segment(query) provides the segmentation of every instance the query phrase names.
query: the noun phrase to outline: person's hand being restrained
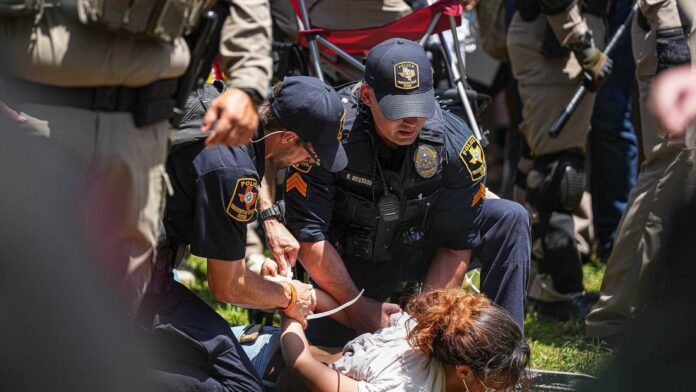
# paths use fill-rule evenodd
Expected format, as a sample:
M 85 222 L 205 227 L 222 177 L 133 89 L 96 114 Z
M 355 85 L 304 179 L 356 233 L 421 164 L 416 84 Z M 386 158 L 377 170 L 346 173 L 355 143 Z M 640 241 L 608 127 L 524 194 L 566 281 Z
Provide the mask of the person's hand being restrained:
M 292 280 L 285 283 L 292 292 L 294 287 L 295 294 L 291 294 L 291 298 L 288 307 L 280 310 L 285 314 L 301 323 L 303 328 L 307 329 L 307 321 L 305 317 L 313 312 L 317 302 L 316 293 L 312 285 L 306 284 L 296 280 Z
M 345 310 L 346 311 L 352 327 L 358 334 L 368 333 L 372 333 L 380 329 L 388 326 L 390 315 L 402 311 L 398 305 L 389 303 L 383 303 L 363 296 L 353 305 Z

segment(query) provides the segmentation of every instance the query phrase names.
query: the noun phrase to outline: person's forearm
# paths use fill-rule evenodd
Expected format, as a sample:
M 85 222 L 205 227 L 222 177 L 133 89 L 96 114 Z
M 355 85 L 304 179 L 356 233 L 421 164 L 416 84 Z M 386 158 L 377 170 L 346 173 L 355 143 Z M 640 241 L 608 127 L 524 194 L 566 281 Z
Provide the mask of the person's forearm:
M 566 45 L 570 39 L 571 40 L 586 33 L 589 29 L 585 21 L 580 12 L 580 7 L 576 4 L 565 11 L 554 15 L 547 15 L 547 19 L 556 37 L 561 44 Z
M 341 303 L 345 303 L 353 298 L 360 292 L 352 280 L 340 256 L 332 245 L 327 241 L 320 241 L 315 243 L 303 242 L 301 244 L 299 258 L 302 264 L 315 282 L 332 297 L 337 301 Z
M 284 317 L 281 321 L 282 334 L 281 335 L 281 348 L 286 367 L 296 374 L 311 391 L 357 391 L 357 383 L 356 381 L 329 368 L 311 355 L 309 348 L 309 344 L 302 328 L 298 323 L 290 319 Z
M 314 313 L 318 313 L 333 309 L 341 305 L 332 298 L 328 293 L 321 289 L 316 289 L 316 294 L 317 302 Z M 330 317 L 341 324 L 347 327 L 351 327 L 349 318 L 344 310 L 331 315 Z
M 270 8 L 267 2 L 262 2 L 250 0 L 238 0 L 230 3 L 230 15 L 223 21 L 219 50 L 221 66 L 225 71 L 229 84 L 234 87 L 255 90 L 262 99 L 267 96 L 267 86 L 271 83 L 272 73 L 271 38 L 271 25 Z
M 471 250 L 455 250 L 443 248 L 438 248 L 435 256 L 432 261 L 428 270 L 424 284 L 426 288 L 436 289 L 441 288 L 456 288 L 461 287 L 470 262 L 471 254 Z
M 264 169 L 264 175 L 261 182 L 261 186 L 259 187 L 258 202 L 258 210 L 262 211 L 271 207 L 275 203 L 276 185 L 276 177 L 277 169 L 269 160 L 265 160 Z
M 656 31 L 666 29 L 682 27 L 682 24 L 677 4 L 677 0 L 639 0 L 639 5 L 641 13 L 645 16 L 649 23 Z
M 250 308 L 262 309 L 283 308 L 289 304 L 291 297 L 291 291 L 287 283 L 274 282 L 265 279 L 246 268 L 243 261 L 223 261 L 208 259 L 208 272 L 209 286 L 215 298 L 220 301 Z

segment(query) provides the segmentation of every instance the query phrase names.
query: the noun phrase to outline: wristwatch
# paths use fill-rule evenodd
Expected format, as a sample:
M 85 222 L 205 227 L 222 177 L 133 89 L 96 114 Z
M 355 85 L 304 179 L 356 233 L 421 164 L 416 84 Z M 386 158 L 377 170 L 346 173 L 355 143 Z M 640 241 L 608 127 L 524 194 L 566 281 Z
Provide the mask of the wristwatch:
M 261 222 L 263 222 L 270 218 L 276 218 L 279 222 L 283 222 L 283 216 L 281 211 L 278 205 L 277 204 L 273 204 L 272 206 L 266 209 L 259 212 L 259 218 Z

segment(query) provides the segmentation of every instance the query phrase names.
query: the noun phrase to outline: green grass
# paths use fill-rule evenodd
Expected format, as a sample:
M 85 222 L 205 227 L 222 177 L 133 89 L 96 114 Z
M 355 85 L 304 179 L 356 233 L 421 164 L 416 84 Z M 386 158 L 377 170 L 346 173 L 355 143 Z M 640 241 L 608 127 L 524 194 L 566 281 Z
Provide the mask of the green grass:
M 597 374 L 611 356 L 611 351 L 597 343 L 584 338 L 584 324 L 580 321 L 556 322 L 544 322 L 539 320 L 534 312 L 525 317 L 525 331 L 532 353 L 531 366 L 539 369 Z M 588 262 L 583 268 L 585 285 L 588 291 L 598 292 L 604 272 L 604 266 Z
M 532 353 L 531 366 L 539 369 L 596 374 L 611 356 L 611 351 L 583 338 L 583 325 L 580 321 L 557 322 L 543 322 L 538 320 L 536 314 L 532 313 L 526 316 L 525 323 L 525 331 Z M 208 289 L 206 274 L 206 264 L 204 259 L 192 255 L 187 262 L 196 275 L 197 281 L 191 288 L 196 294 L 209 304 L 231 325 L 248 324 L 248 316 L 246 311 L 235 306 L 221 303 L 214 300 Z M 589 263 L 583 267 L 586 288 L 590 291 L 598 292 L 604 272 L 604 267 L 593 263 Z M 472 280 L 474 284 L 478 284 L 479 278 L 475 273 Z

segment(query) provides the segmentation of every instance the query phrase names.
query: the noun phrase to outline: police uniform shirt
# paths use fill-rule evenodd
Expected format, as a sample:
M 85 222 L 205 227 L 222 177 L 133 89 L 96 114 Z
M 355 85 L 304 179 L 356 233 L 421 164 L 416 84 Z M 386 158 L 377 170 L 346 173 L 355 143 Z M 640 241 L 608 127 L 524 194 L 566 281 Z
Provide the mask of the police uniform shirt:
M 369 112 L 358 113 L 358 88 L 353 84 L 339 91 L 347 113 L 343 129 L 342 142 L 348 156 L 348 166 L 340 173 L 332 174 L 319 167 L 311 168 L 297 165 L 289 169 L 286 178 L 286 218 L 288 226 L 300 242 L 334 241 L 330 234 L 333 225 L 357 223 L 363 218 L 374 221 L 378 216 L 361 217 L 361 211 L 346 211 L 334 208 L 343 191 L 353 193 L 362 203 L 374 204 L 383 192 L 383 182 L 376 170 L 371 170 L 375 149 L 388 186 L 402 200 L 402 219 L 407 220 L 410 216 L 403 216 L 409 205 L 432 197 L 432 203 L 427 208 L 427 233 L 434 246 L 452 249 L 471 249 L 480 242 L 479 227 L 482 209 L 486 166 L 482 148 L 465 123 L 453 115 L 437 110 L 436 115 L 428 119 L 417 140 L 411 145 L 391 149 L 384 145 L 374 131 Z
M 247 224 L 256 219 L 256 206 L 259 182 L 263 174 L 263 143 L 232 148 L 218 145 L 206 147 L 202 139 L 179 149 L 168 158 L 167 169 L 174 192 L 168 199 L 164 222 L 168 241 L 179 241 L 190 245 L 191 253 L 201 257 L 225 260 L 239 260 L 245 257 Z

